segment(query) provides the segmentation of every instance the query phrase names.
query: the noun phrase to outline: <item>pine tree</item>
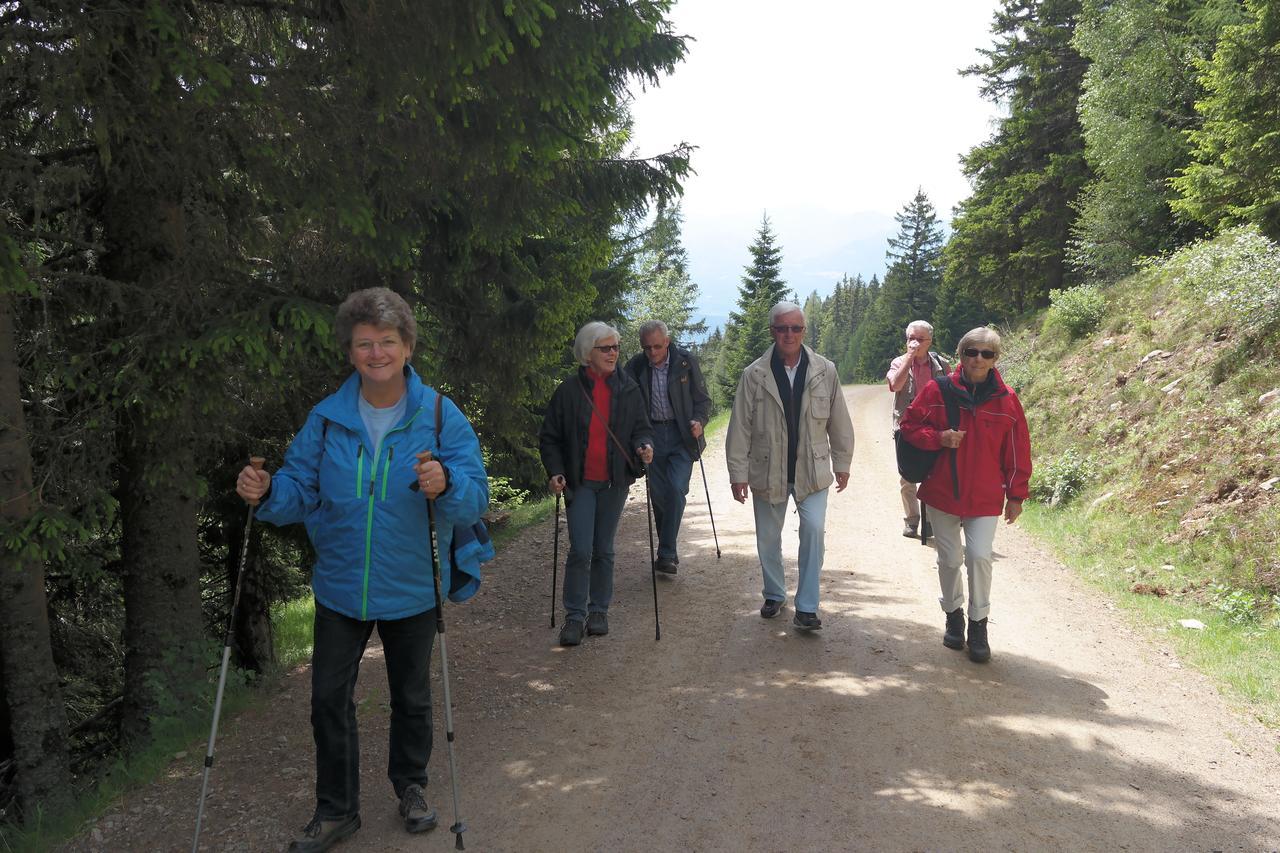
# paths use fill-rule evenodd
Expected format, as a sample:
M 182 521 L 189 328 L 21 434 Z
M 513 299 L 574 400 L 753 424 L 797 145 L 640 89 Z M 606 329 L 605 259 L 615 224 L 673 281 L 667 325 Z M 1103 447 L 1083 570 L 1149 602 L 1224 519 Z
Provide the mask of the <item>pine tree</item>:
M 791 290 L 781 278 L 781 251 L 766 213 L 750 249 L 752 261 L 742 277 L 736 311 L 731 312 L 725 332 L 722 356 L 715 383 L 719 402 L 727 406 L 731 405 L 742 370 L 765 352 L 773 342 L 768 325 L 769 311 L 779 301 L 793 299 Z
M 998 44 L 983 51 L 986 61 L 963 72 L 981 78 L 983 96 L 1009 109 L 992 138 L 965 155 L 962 168 L 974 187 L 972 194 L 959 205 L 945 253 L 947 279 L 983 304 L 1005 315 L 1047 305 L 1049 291 L 1071 285 L 1066 258 L 1075 201 L 1091 174 L 1083 155 L 1084 147 L 1077 108 L 1086 63 L 1071 44 L 1081 0 L 1004 0 L 992 26 Z
M 688 254 L 682 242 L 681 229 L 683 217 L 679 205 L 671 208 L 660 207 L 652 225 L 644 235 L 634 265 L 634 276 L 623 332 L 631 345 L 639 346 L 637 331 L 640 324 L 650 320 L 660 320 L 664 322 L 672 339 L 686 344 L 692 339 L 706 332 L 706 322 L 695 319 L 700 294 L 698 285 L 691 280 L 688 270 Z

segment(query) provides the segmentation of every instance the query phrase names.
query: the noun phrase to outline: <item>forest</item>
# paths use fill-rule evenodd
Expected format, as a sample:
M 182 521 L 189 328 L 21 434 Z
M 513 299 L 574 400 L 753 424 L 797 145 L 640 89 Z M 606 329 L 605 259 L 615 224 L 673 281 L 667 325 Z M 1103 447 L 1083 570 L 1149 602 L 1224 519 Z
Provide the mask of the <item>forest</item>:
M 717 405 L 729 404 L 740 370 L 768 346 L 767 309 L 782 297 L 805 305 L 810 345 L 837 363 L 845 381 L 880 379 L 910 320 L 931 319 L 942 353 L 974 325 L 1006 324 L 1051 305 L 1071 305 L 1144 263 L 1237 228 L 1274 247 L 1280 222 L 1280 1 L 1250 0 L 1003 0 L 972 76 L 1003 113 L 990 138 L 961 157 L 973 190 L 943 225 L 924 188 L 902 206 L 882 277 L 844 277 L 830 295 L 794 295 L 781 276 L 782 241 L 766 217 L 748 245 L 738 304 L 727 325 L 705 336 L 681 238 L 680 189 L 696 159 L 696 140 L 673 140 L 668 151 L 635 152 L 629 136 L 628 93 L 661 82 L 690 49 L 670 21 L 670 0 L 431 0 L 401 5 L 340 0 L 103 0 L 93 3 L 0 0 L 0 549 L 0 810 L 16 826 L 65 810 L 110 759 L 143 747 L 167 718 L 206 707 L 239 563 L 244 514 L 232 480 L 249 455 L 264 455 L 273 469 L 311 406 L 344 379 L 347 365 L 332 336 L 333 309 L 352 289 L 385 284 L 413 305 L 421 328 L 414 366 L 464 409 L 479 432 L 496 495 L 516 501 L 543 481 L 533 436 L 548 394 L 570 365 L 569 341 L 586 319 L 612 320 L 632 342 L 637 323 L 656 316 L 698 347 Z M 273 667 L 271 609 L 307 593 L 309 547 L 301 531 L 255 531 L 233 637 L 237 668 L 265 674 Z M 1275 342 L 1280 311 L 1273 281 L 1256 293 L 1255 339 Z

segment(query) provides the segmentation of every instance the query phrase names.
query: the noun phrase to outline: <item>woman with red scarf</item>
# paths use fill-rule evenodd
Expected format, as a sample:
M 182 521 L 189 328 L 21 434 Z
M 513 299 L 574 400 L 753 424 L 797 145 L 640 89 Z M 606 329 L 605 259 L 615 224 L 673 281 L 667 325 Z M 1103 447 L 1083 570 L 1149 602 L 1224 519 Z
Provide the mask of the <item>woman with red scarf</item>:
M 619 353 L 619 334 L 611 325 L 596 321 L 585 324 L 575 338 L 574 353 L 581 367 L 554 391 L 539 435 L 541 457 L 552 493 L 566 495 L 566 515 L 570 543 L 562 597 L 566 618 L 558 640 L 562 646 L 578 646 L 585 635 L 606 635 L 609 631 L 607 613 L 613 594 L 614 537 L 629 488 L 653 457 L 653 435 L 640 387 L 626 372 L 616 370 Z
M 927 506 L 937 548 L 942 610 L 947 614 L 943 642 L 948 648 L 961 649 L 966 646 L 964 585 L 960 570 L 962 561 L 968 572 L 968 655 L 973 662 L 987 662 L 991 654 L 987 635 L 994 535 L 1001 515 L 1008 524 L 1017 520 L 1028 492 L 1031 461 L 1027 421 L 1015 392 L 1004 383 L 995 367 L 1000 355 L 1001 338 L 994 330 L 982 326 L 967 333 L 956 348 L 961 362 L 949 377 L 928 384 L 901 417 L 900 429 L 907 442 L 926 450 L 944 449 L 917 493 L 920 501 Z M 949 429 L 942 385 L 959 400 L 959 429 Z

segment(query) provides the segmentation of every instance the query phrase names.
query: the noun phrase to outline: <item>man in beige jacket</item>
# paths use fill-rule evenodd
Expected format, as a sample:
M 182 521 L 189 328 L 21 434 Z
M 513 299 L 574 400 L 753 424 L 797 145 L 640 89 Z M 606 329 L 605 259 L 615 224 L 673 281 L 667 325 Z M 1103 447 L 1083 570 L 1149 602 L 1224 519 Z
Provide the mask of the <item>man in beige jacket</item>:
M 737 389 L 726 441 L 726 457 L 735 500 L 745 504 L 749 486 L 753 499 L 758 554 L 764 577 L 762 618 L 777 617 L 786 597 L 780 538 L 789 496 L 794 498 L 799 518 L 799 579 L 795 595 L 794 625 L 803 631 L 822 628 L 818 615 L 819 577 L 824 555 L 824 529 L 828 490 L 834 479 L 839 492 L 847 486 L 854 444 L 852 424 L 834 364 L 804 345 L 805 317 L 799 305 L 784 301 L 772 306 L 769 323 L 775 344 L 744 370 Z

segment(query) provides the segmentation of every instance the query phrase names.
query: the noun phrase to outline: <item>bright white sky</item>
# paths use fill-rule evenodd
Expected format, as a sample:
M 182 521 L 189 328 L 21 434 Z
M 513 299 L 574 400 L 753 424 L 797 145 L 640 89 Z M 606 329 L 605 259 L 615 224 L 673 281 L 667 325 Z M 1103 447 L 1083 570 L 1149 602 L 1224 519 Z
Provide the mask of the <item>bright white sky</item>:
M 684 141 L 697 146 L 683 202 L 685 244 L 690 253 L 692 275 L 702 292 L 701 310 L 716 326 L 736 303 L 738 283 L 763 214 L 767 211 L 783 252 L 783 274 L 802 300 L 814 289 L 825 295 L 842 274 L 883 275 L 886 238 L 898 230 L 892 218 L 921 186 L 933 202 L 944 225 L 970 188 L 959 167 L 959 156 L 990 136 L 997 108 L 978 97 L 978 80 L 956 72 L 981 60 L 976 50 L 991 45 L 990 25 L 999 0 L 784 0 L 678 0 L 671 16 L 678 33 L 693 36 L 685 62 L 656 89 L 638 93 L 632 111 L 637 152 L 648 157 Z

